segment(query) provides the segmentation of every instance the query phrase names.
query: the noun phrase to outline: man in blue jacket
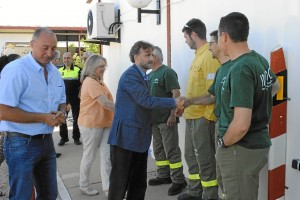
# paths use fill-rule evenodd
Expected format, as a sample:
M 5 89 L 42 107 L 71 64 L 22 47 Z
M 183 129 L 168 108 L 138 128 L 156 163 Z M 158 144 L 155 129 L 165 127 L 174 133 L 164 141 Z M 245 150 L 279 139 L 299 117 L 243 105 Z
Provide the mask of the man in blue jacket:
M 148 88 L 148 79 L 146 72 L 151 66 L 153 59 L 153 52 L 154 46 L 148 42 L 138 41 L 133 46 L 130 51 L 130 59 L 134 64 L 123 73 L 119 81 L 116 98 L 115 109 L 115 114 L 108 141 L 111 146 L 111 155 L 112 169 L 110 177 L 110 186 L 108 200 L 122 200 L 127 190 L 127 199 L 144 199 L 147 185 L 147 163 L 148 151 L 151 141 L 151 109 L 170 109 L 178 108 L 182 109 L 182 103 L 180 99 L 166 98 L 162 98 L 150 96 Z

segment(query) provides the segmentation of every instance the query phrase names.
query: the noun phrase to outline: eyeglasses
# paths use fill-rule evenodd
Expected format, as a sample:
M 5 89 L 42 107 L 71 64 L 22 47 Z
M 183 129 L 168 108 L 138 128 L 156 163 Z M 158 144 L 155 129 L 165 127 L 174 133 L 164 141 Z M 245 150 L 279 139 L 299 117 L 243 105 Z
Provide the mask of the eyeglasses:
M 185 29 L 189 29 L 195 32 L 195 30 L 188 25 L 186 23 L 184 27 Z

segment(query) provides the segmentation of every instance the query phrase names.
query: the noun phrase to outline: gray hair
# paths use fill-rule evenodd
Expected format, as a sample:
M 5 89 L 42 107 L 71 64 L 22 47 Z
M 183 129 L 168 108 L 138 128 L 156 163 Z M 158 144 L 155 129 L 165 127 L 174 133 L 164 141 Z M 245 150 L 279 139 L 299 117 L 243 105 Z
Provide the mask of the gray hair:
M 160 62 L 162 63 L 163 61 L 163 56 L 162 51 L 158 46 L 154 46 L 154 49 L 153 54 L 157 56 L 158 56 Z
M 38 28 L 34 33 L 32 37 L 32 41 L 34 41 L 38 40 L 42 32 L 43 33 L 50 35 L 54 35 L 56 37 L 55 33 L 53 31 L 46 27 L 40 27 L 42 28 Z
M 59 50 L 55 50 L 54 56 L 52 57 L 52 61 L 54 61 L 56 59 L 60 58 L 60 51 Z
M 105 63 L 106 62 L 108 61 L 102 56 L 100 55 L 92 54 L 87 60 L 83 69 L 81 73 L 81 77 L 80 79 L 81 83 L 86 77 L 93 77 L 95 76 L 95 72 L 96 68 L 100 66 L 104 60 Z

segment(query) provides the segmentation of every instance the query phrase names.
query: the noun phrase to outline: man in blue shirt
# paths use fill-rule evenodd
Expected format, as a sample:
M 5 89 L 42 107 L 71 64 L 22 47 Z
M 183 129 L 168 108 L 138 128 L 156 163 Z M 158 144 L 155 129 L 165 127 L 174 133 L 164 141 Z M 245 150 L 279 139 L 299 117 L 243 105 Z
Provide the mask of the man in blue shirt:
M 56 200 L 57 196 L 56 163 L 56 156 L 52 138 L 53 127 L 65 123 L 66 104 L 65 87 L 60 74 L 55 66 L 50 62 L 55 52 L 57 41 L 55 34 L 50 30 L 46 28 L 39 28 L 34 33 L 31 42 L 32 52 L 14 62 L 8 64 L 2 72 L 0 82 L 1 87 L 0 94 L 0 130 L 4 130 L 4 137 L 5 141 L 4 150 L 9 172 L 10 192 L 9 196 L 10 200 L 26 200 L 31 199 L 32 193 L 32 186 L 35 186 L 38 199 Z

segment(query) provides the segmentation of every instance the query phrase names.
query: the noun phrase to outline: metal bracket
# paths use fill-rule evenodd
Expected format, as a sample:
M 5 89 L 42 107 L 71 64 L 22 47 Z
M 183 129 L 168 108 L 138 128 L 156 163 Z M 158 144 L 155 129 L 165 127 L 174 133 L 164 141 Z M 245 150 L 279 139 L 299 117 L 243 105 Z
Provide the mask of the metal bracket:
M 153 14 L 157 14 L 157 25 L 160 25 L 161 23 L 161 5 L 160 0 L 157 0 L 156 3 L 157 10 L 150 10 L 138 8 L 138 23 L 141 23 L 141 15 L 142 13 Z

